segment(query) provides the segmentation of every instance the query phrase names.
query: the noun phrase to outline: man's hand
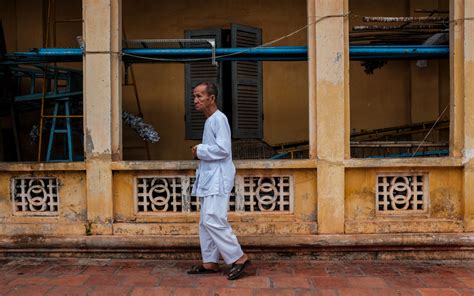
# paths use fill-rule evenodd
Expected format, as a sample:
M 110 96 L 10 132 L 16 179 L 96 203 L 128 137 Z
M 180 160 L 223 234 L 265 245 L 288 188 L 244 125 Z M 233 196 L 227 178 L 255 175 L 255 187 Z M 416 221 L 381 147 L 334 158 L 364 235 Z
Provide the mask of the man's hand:
M 193 159 L 197 160 L 199 159 L 197 155 L 197 146 L 198 145 L 192 147 L 192 153 Z

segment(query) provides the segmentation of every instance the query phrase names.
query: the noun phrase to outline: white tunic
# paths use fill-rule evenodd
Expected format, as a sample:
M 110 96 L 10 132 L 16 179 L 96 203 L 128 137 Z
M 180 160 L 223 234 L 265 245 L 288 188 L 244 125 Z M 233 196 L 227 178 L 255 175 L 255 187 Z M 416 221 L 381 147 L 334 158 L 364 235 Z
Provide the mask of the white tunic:
M 231 133 L 227 118 L 220 110 L 217 110 L 205 121 L 202 144 L 197 145 L 197 155 L 200 160 L 200 163 L 196 172 L 196 180 L 193 186 L 192 195 L 203 197 L 212 195 L 225 194 L 230 193 L 234 185 L 234 179 L 236 170 L 232 160 L 231 137 Z

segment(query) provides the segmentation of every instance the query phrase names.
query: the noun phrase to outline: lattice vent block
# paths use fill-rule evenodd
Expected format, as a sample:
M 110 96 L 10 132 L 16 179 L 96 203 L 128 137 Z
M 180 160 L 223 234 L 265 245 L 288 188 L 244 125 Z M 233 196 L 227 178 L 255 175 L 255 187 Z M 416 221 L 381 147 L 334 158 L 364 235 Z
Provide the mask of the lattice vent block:
M 428 173 L 382 173 L 377 175 L 376 186 L 377 186 L 376 195 L 376 208 L 377 214 L 388 215 L 393 214 L 397 215 L 402 214 L 420 214 L 427 213 L 429 206 L 429 190 Z
M 145 213 L 148 212 L 178 212 L 187 211 L 190 205 L 189 194 L 189 190 L 190 182 L 189 178 L 183 177 L 138 177 L 135 182 L 136 194 L 136 211 Z
M 293 178 L 290 176 L 238 176 L 236 179 L 236 183 L 238 194 L 236 199 L 237 209 L 246 212 L 293 212 Z
M 136 212 L 140 214 L 167 213 L 179 213 L 200 212 L 200 203 L 199 198 L 190 194 L 195 178 L 187 176 L 142 176 L 135 178 L 135 198 Z M 229 212 L 293 212 L 293 176 L 236 176 L 234 187 L 230 195 L 229 206 Z
M 59 215 L 58 179 L 54 177 L 16 177 L 11 179 L 11 195 L 14 215 L 33 216 L 55 216 Z

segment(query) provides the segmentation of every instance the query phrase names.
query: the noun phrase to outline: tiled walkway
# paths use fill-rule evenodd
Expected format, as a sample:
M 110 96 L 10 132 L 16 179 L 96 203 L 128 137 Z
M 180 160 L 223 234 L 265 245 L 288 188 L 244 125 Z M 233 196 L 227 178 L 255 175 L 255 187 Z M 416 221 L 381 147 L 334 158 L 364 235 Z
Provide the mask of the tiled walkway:
M 221 274 L 188 276 L 185 270 L 196 261 L 121 260 L 85 259 L 58 259 L 52 260 L 30 259 L 0 259 L 0 295 L 191 295 L 331 295 L 474 295 L 474 261 L 271 261 L 254 261 L 247 274 L 239 280 L 229 281 Z

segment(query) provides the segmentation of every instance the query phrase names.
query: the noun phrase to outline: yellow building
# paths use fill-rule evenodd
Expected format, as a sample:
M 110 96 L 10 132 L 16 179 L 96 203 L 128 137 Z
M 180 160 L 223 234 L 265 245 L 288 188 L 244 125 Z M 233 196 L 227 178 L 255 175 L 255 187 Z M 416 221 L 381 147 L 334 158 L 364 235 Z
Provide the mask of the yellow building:
M 70 151 L 83 156 L 85 160 L 51 162 L 45 161 L 49 152 L 53 107 L 40 107 L 49 89 L 15 117 L 5 109 L 0 118 L 0 125 L 3 129 L 0 170 L 0 250 L 5 253 L 20 252 L 76 253 L 96 252 L 128 253 L 132 256 L 187 256 L 175 250 L 198 250 L 199 202 L 189 194 L 197 161 L 192 160 L 189 147 L 200 142 L 193 134 L 188 94 L 192 82 L 202 76 L 189 74 L 196 61 L 175 62 L 152 60 L 148 63 L 123 63 L 129 56 L 123 53 L 133 40 L 154 39 L 148 43 L 159 48 L 170 47 L 163 39 L 175 39 L 174 46 L 188 38 L 212 33 L 220 43 L 217 47 L 236 47 L 232 36 L 234 28 L 250 28 L 259 34 L 260 44 L 307 48 L 307 58 L 292 61 L 228 62 L 215 67 L 209 59 L 201 61 L 203 71 L 220 71 L 216 79 L 222 83 L 222 106 L 230 116 L 235 139 L 237 176 L 231 200 L 229 219 L 243 245 L 251 250 L 332 253 L 358 251 L 380 257 L 425 256 L 472 258 L 474 221 L 474 86 L 470 82 L 474 77 L 474 0 L 407 0 L 399 1 L 341 0 L 177 1 L 127 0 L 82 0 L 70 1 L 2 0 L 0 10 L 7 52 L 26 52 L 33 48 L 79 48 L 76 36 L 83 36 L 82 62 L 50 64 L 51 70 L 59 66 L 82 70 L 80 116 L 70 119 L 82 122 L 83 142 Z M 408 42 L 418 34 L 435 34 L 423 24 L 413 26 L 406 20 L 395 23 L 402 28 L 388 30 L 410 34 L 395 40 L 388 34 L 371 32 L 375 27 L 361 29 L 365 17 L 439 17 L 433 28 L 449 37 L 449 59 L 429 59 L 425 67 L 417 66 L 417 60 L 381 58 L 388 61 L 368 75 L 358 59 L 351 59 L 350 47 L 370 38 Z M 239 87 L 233 72 L 240 67 L 254 71 L 241 79 L 259 89 L 250 95 L 261 100 L 248 112 L 257 114 L 257 123 L 247 126 L 242 123 L 233 91 Z M 122 111 L 138 114 L 159 131 L 161 139 L 157 144 L 145 144 L 122 123 Z M 20 91 L 42 92 L 41 78 L 18 83 Z M 30 126 L 42 121 L 40 144 L 30 144 L 27 136 Z M 419 157 L 419 148 L 434 147 L 431 152 L 445 145 L 443 157 Z M 264 148 L 273 149 L 273 158 L 248 159 L 253 151 Z M 9 57 L 0 55 L 0 70 L 6 73 L 21 73 L 3 62 Z M 290 150 L 293 146 L 298 156 L 279 160 Z M 393 138 L 383 138 L 389 131 L 402 131 Z M 411 147 L 411 157 L 402 157 L 404 147 Z M 405 131 L 415 127 L 420 128 L 416 134 Z M 365 148 L 372 149 L 367 158 Z

